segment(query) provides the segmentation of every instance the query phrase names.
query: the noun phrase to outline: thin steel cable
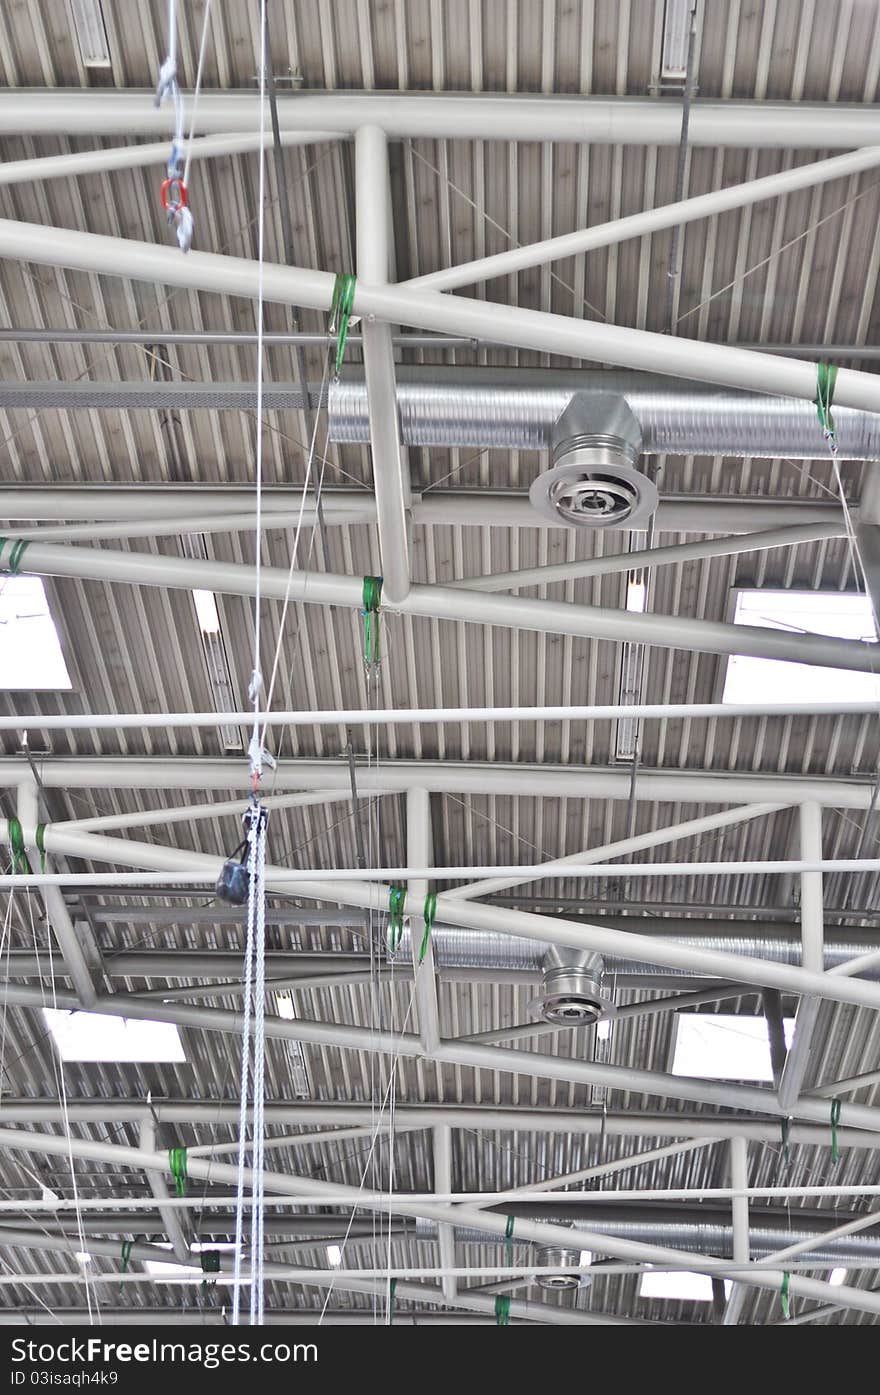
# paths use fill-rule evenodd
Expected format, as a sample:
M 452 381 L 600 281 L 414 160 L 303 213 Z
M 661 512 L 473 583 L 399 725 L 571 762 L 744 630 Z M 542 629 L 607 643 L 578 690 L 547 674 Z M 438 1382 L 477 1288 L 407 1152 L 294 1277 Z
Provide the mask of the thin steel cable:
M 196 117 L 202 80 L 207 37 L 209 26 L 212 0 L 206 0 L 199 50 L 195 83 L 190 114 L 190 131 L 187 146 L 182 181 L 187 187 L 192 154 L 193 143 L 196 127 Z

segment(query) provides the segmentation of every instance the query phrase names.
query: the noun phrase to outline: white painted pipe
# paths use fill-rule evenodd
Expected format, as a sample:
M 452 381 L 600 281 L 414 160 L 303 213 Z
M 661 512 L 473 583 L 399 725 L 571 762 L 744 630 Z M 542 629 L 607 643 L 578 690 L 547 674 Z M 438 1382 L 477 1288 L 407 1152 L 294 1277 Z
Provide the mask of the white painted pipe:
M 260 713 L 258 719 L 263 726 L 330 726 L 427 724 L 432 726 L 470 722 L 586 722 L 628 719 L 655 720 L 678 720 L 762 718 L 794 719 L 812 717 L 874 716 L 880 714 L 880 699 L 849 702 L 760 703 L 722 703 L 624 704 L 553 706 L 345 709 L 325 711 L 279 710 Z M 253 719 L 253 712 L 181 712 L 47 714 L 0 716 L 0 730 L 17 731 L 38 725 L 40 730 L 99 730 L 191 728 L 239 725 Z M 218 814 L 233 812 L 243 806 L 233 801 L 226 804 L 191 806 L 199 813 L 181 812 L 181 817 L 204 816 L 212 809 Z M 139 826 L 146 816 L 138 814 L 117 817 L 116 827 Z M 300 795 L 297 803 L 332 801 L 334 797 L 329 791 L 309 800 Z M 105 825 L 104 819 L 70 821 L 79 827 Z M 289 803 L 277 807 L 296 807 Z
M 277 96 L 280 132 L 301 131 L 313 137 L 319 129 L 351 133 L 364 124 L 380 125 L 391 139 L 411 138 L 551 142 L 588 144 L 679 146 L 681 133 L 681 103 L 667 99 L 573 95 L 434 93 L 379 91 L 301 91 Z M 851 149 L 876 144 L 879 132 L 875 107 L 859 103 L 697 100 L 690 105 L 688 137 L 692 146 L 762 149 Z M 115 134 L 168 136 L 168 111 L 154 108 L 150 91 L 58 88 L 0 90 L 0 134 Z M 183 93 L 185 122 L 195 119 L 197 133 L 256 131 L 260 124 L 259 97 L 252 91 L 202 91 L 194 114 L 192 94 Z
M 705 540 L 699 542 L 545 565 L 517 570 L 472 576 L 445 583 L 452 588 L 492 592 L 563 582 L 595 576 L 603 576 L 666 565 L 679 565 L 693 560 L 750 553 L 845 536 L 845 522 L 818 523 Z
M 744 183 L 728 187 L 521 247 L 512 247 L 500 253 L 410 279 L 400 284 L 413 287 L 446 291 L 508 275 L 565 258 L 579 255 L 756 203 L 875 168 L 880 162 L 880 148 L 875 146 L 785 170 Z
M 813 401 L 817 390 L 815 363 L 514 307 L 409 288 L 358 283 L 354 299 L 353 314 L 422 329 L 472 336 L 515 347 Z M 254 261 L 192 251 L 184 259 L 172 247 L 0 219 L 0 256 L 34 263 L 123 276 L 144 281 L 254 299 L 261 270 Z M 265 300 L 329 312 L 335 278 L 329 273 L 268 264 L 261 268 Z M 835 400 L 839 405 L 880 412 L 880 385 L 877 375 L 841 368 L 836 377 Z
M 790 1111 L 802 1088 L 810 1057 L 810 1052 L 820 1004 L 817 998 L 803 996 L 798 1005 L 795 1021 L 794 1037 L 787 1053 L 779 1085 L 779 1101 L 784 1110 Z M 802 956 L 803 966 L 812 970 L 824 968 L 824 901 L 822 872 L 805 870 L 800 873 Z M 800 854 L 802 859 L 815 862 L 822 859 L 822 811 L 817 802 L 809 801 L 800 806 L 798 813 Z
M 739 807 L 674 825 L 654 829 L 639 835 L 558 859 L 540 866 L 552 866 L 558 869 L 578 867 L 606 862 L 614 858 L 628 855 L 661 845 L 698 835 L 778 812 L 785 805 L 754 805 Z M 496 879 L 473 882 L 463 887 L 451 888 L 444 893 L 447 899 L 464 900 L 497 894 L 514 886 L 525 884 L 532 879 L 527 875 L 511 878 L 503 877 Z M 820 970 L 824 968 L 824 956 L 819 963 Z
M 404 600 L 389 608 L 405 614 L 621 642 L 625 640 L 664 647 L 785 660 L 871 673 L 876 665 L 876 644 L 668 615 L 648 614 L 519 597 L 472 592 L 432 585 L 414 585 Z M 29 543 L 20 560 L 20 570 L 30 574 L 71 577 L 252 596 L 256 594 L 256 574 L 252 566 L 149 554 L 35 543 Z M 337 605 L 359 610 L 363 603 L 361 578 L 328 573 L 286 572 L 280 568 L 262 568 L 260 581 L 262 597 L 311 604 Z
M 371 451 L 383 580 L 383 594 L 392 605 L 406 599 L 410 589 L 410 569 L 404 482 L 408 475 L 408 461 L 401 443 L 391 325 L 367 317 L 362 326 L 364 368 L 369 408 Z M 388 281 L 394 241 L 391 214 L 388 141 L 385 132 L 377 125 L 360 126 L 355 135 L 356 262 L 358 276 L 369 282 L 380 283 Z
M 627 773 L 618 769 L 568 766 L 396 759 L 382 762 L 381 769 L 359 765 L 357 775 L 360 793 L 402 792 L 411 787 L 423 787 L 434 793 L 469 793 L 583 799 L 629 800 L 631 783 Z M 869 777 L 847 779 L 774 774 L 742 774 L 642 769 L 636 786 L 636 799 L 650 802 L 736 804 L 782 802 L 793 806 L 812 799 L 829 808 L 865 810 L 872 806 L 874 783 Z M 146 757 L 51 758 L 43 763 L 40 776 L 46 789 L 130 789 L 227 791 L 247 784 L 246 761 L 183 756 L 178 758 Z M 351 790 L 348 763 L 337 759 L 283 759 L 272 776 L 275 790 Z M 12 787 L 31 774 L 28 763 L 20 757 L 0 757 L 0 787 Z
M 154 143 L 67 153 L 0 163 L 0 186 L 20 184 L 32 185 L 45 180 L 100 174 L 155 165 L 159 181 L 163 177 L 168 158 L 169 144 L 167 139 Z M 259 150 L 261 142 L 258 131 L 197 138 L 187 148 L 187 157 L 195 160 L 249 153 Z M 329 131 L 286 131 L 281 133 L 281 144 L 285 147 L 310 145 L 343 138 L 341 133 Z
M 331 890 L 334 883 L 365 883 L 375 887 L 377 881 L 457 880 L 474 875 L 524 881 L 561 880 L 582 876 L 595 878 L 627 876 L 636 878 L 741 875 L 788 875 L 805 871 L 857 873 L 880 872 L 880 858 L 852 858 L 809 863 L 795 860 L 637 863 L 629 864 L 574 862 L 561 867 L 557 864 L 462 866 L 395 866 L 371 868 L 276 869 L 270 880 L 273 888 L 298 887 L 323 888 L 323 894 L 315 893 L 316 899 L 332 899 Z M 64 886 L 138 885 L 133 873 L 85 873 L 5 874 L 0 877 L 0 888 L 14 888 Z M 162 876 L 143 875 L 142 884 L 202 885 L 207 880 L 204 873 L 174 869 Z M 311 892 L 301 888 L 300 895 L 309 896 Z M 57 825 L 59 831 L 70 826 Z
M 433 949 L 429 937 L 423 960 L 420 954 L 425 925 L 424 917 L 419 912 L 424 910 L 430 884 L 426 878 L 409 884 L 407 893 L 410 901 L 411 917 L 410 939 L 414 989 L 420 1040 L 426 1056 L 432 1056 L 440 1046 L 440 1026 L 436 976 Z M 428 865 L 433 861 L 433 842 L 429 793 L 420 787 L 406 791 L 406 838 L 408 855 Z
M 15 520 L 103 520 L 115 528 L 127 521 L 145 530 L 152 520 L 162 529 L 176 520 L 184 531 L 211 531 L 224 519 L 242 519 L 250 529 L 254 526 L 253 492 L 241 486 L 220 485 L 200 487 L 124 485 L 109 488 L 85 484 L 72 491 L 53 487 L 27 487 L 0 483 L 0 517 Z M 748 532 L 805 525 L 841 525 L 840 508 L 814 499 L 666 496 L 657 507 L 656 526 L 659 532 L 681 533 Z M 412 497 L 412 522 L 425 526 L 550 528 L 554 525 L 532 508 L 527 492 L 442 489 Z M 322 522 L 328 526 L 376 522 L 376 499 L 370 490 L 322 490 Z M 274 526 L 275 513 L 294 526 L 299 516 L 300 490 L 268 485 L 263 494 L 263 518 L 266 526 Z M 315 520 L 314 500 L 308 497 L 303 520 L 310 526 Z M 112 536 L 139 536 L 138 532 L 124 533 L 120 527 Z M 169 507 L 175 510 L 175 519 L 169 520 Z

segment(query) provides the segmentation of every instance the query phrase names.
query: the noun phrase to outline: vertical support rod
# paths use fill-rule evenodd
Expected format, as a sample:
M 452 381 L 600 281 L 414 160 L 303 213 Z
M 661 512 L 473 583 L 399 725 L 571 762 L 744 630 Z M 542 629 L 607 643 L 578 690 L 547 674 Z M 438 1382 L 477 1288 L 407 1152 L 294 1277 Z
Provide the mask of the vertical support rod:
M 370 436 L 383 581 L 383 597 L 392 604 L 405 600 L 410 590 L 409 550 L 406 508 L 409 490 L 408 468 L 400 434 L 391 325 L 368 316 L 362 324 L 362 343 L 370 422 Z M 387 135 L 377 125 L 358 128 L 355 138 L 356 196 L 356 256 L 358 277 L 370 285 L 387 284 L 393 241 L 391 217 Z
M 158 1209 L 168 1238 L 171 1242 L 174 1255 L 179 1262 L 190 1265 L 193 1259 L 176 1209 L 171 1206 L 163 1204 L 169 1202 L 170 1196 L 164 1176 L 158 1171 L 147 1169 L 146 1174 L 150 1189 L 158 1204 Z M 139 1129 L 139 1146 L 142 1151 L 153 1153 L 157 1150 L 156 1126 L 151 1117 L 142 1120 Z
M 819 1009 L 819 998 L 802 996 L 797 1009 L 794 1038 L 786 1059 L 779 1090 L 779 1103 L 786 1110 L 792 1109 L 799 1097 L 808 1064 L 813 1033 Z M 800 877 L 801 907 L 802 967 L 820 973 L 824 971 L 824 899 L 823 876 L 822 872 L 801 872 Z M 817 802 L 807 801 L 799 807 L 800 853 L 802 860 L 822 861 L 822 808 Z
M 452 1167 L 452 1130 L 450 1126 L 436 1126 L 432 1129 L 434 1160 L 434 1190 L 439 1194 L 450 1194 L 453 1190 Z M 440 1254 L 440 1268 L 450 1269 L 455 1267 L 455 1250 L 454 1231 L 453 1226 L 441 1223 L 438 1227 L 438 1239 Z M 457 1297 L 457 1279 L 452 1275 L 444 1275 L 442 1282 L 443 1295 L 447 1302 L 454 1303 Z
M 749 1198 L 742 1194 L 748 1186 L 748 1145 L 745 1137 L 734 1137 L 729 1140 L 729 1166 L 731 1187 L 742 1193 L 732 1198 L 732 1234 L 733 1260 L 748 1267 L 750 1259 L 750 1237 Z M 734 1284 L 724 1312 L 723 1325 L 737 1325 L 747 1291 L 745 1285 Z
M 424 880 L 414 880 L 409 883 L 407 901 L 410 907 L 410 935 L 420 1040 L 424 1054 L 429 1057 L 438 1050 L 440 1043 L 439 1016 L 433 946 L 429 940 L 423 960 L 419 964 L 419 957 L 424 931 L 424 920 L 421 914 L 428 891 L 428 883 Z M 407 792 L 406 814 L 408 859 L 411 865 L 427 867 L 433 863 L 433 842 L 432 838 L 429 794 L 424 788 L 409 788 Z

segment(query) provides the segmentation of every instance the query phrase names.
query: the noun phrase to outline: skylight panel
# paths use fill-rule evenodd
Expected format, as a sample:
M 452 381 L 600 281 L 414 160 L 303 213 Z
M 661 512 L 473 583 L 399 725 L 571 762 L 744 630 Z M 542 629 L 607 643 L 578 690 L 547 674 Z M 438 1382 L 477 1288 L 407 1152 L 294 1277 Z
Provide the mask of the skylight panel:
M 186 1057 L 178 1029 L 173 1023 L 134 1019 L 102 1014 L 43 1008 L 44 1018 L 55 1042 L 62 1060 L 84 1062 L 123 1062 L 184 1063 Z
M 646 1270 L 641 1277 L 639 1289 L 639 1297 L 704 1302 L 711 1302 L 713 1297 L 712 1281 L 709 1276 L 687 1271 L 668 1271 Z M 724 1282 L 725 1297 L 729 1296 L 732 1284 L 728 1281 Z
M 40 577 L 17 575 L 5 578 L 0 586 L 0 689 L 8 691 L 48 691 L 71 690 L 72 686 L 56 628 L 50 612 L 43 582 Z
M 680 1014 L 676 1020 L 676 1034 L 672 1071 L 674 1075 L 711 1079 L 765 1082 L 771 1082 L 773 1077 L 766 1024 L 763 1018 L 726 1014 L 688 1014 Z M 786 1046 L 790 1046 L 794 1029 L 794 1018 L 785 1018 L 784 1025 Z
M 757 702 L 825 702 L 880 699 L 880 677 L 871 674 L 747 656 L 731 656 L 728 661 L 722 701 L 728 703 Z M 830 636 L 859 641 L 875 641 L 876 635 L 870 602 L 864 595 L 808 591 L 746 589 L 737 594 L 734 624 Z

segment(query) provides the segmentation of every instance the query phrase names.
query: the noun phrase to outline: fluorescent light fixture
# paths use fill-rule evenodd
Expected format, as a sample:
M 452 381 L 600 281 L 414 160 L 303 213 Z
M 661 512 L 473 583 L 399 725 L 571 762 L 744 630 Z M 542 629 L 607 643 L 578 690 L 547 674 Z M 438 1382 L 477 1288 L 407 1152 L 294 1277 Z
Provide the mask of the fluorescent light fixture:
M 190 1252 L 199 1254 L 203 1252 L 217 1251 L 220 1252 L 234 1252 L 235 1248 L 235 1241 L 214 1241 L 206 1242 L 192 1241 L 189 1246 Z
M 336 1245 L 329 1245 L 327 1248 L 327 1259 L 329 1264 L 333 1267 L 337 1267 L 341 1264 L 342 1258 L 342 1250 L 340 1246 Z
M 70 0 L 72 14 L 83 64 L 86 68 L 102 68 L 110 66 L 110 55 L 103 15 L 100 0 Z
M 784 661 L 732 655 L 728 660 L 722 701 L 728 703 L 757 702 L 825 702 L 880 699 L 880 676 Z M 810 591 L 746 590 L 737 592 L 734 624 L 859 640 L 875 641 L 876 637 L 870 601 L 863 595 Z
M 0 689 L 8 691 L 70 691 L 72 684 L 63 655 L 56 627 L 50 612 L 43 582 L 39 577 L 17 575 L 5 578 L 0 586 Z
M 579 1263 L 581 1267 L 592 1265 L 593 1261 L 593 1253 L 587 1250 L 581 1250 L 579 1258 Z
M 186 1062 L 186 1057 L 177 1027 L 172 1023 L 132 1019 L 95 1013 L 43 1008 L 44 1018 L 57 1046 L 61 1059 L 65 1061 L 179 1063 Z
M 285 1020 L 294 1020 L 295 1014 L 292 994 L 288 991 L 276 992 L 276 1003 L 279 1016 Z
M 661 63 L 661 77 L 684 81 L 687 74 L 687 61 L 692 12 L 695 7 L 695 0 L 666 0 Z
M 220 620 L 214 592 L 207 590 L 195 589 L 192 593 L 198 620 L 203 633 L 208 634 L 215 634 L 220 632 Z
M 847 1269 L 842 1267 L 837 1267 L 831 1270 L 828 1280 L 829 1284 L 836 1286 L 840 1286 L 846 1283 L 847 1277 Z
M 639 1289 L 639 1297 L 704 1302 L 712 1302 L 712 1282 L 709 1276 L 686 1271 L 667 1271 L 647 1270 L 642 1274 Z M 732 1286 L 728 1280 L 724 1282 L 725 1297 L 728 1297 Z
M 646 609 L 647 595 L 646 582 L 630 578 L 627 585 L 626 602 L 626 610 L 630 612 L 644 613 Z
M 605 1041 L 609 1039 L 611 1035 L 612 1025 L 610 1018 L 606 1018 L 598 1022 L 596 1026 L 596 1034 L 598 1040 Z
M 765 1018 L 725 1014 L 688 1013 L 677 1015 L 675 1047 L 672 1071 L 674 1075 L 711 1079 L 771 1082 L 773 1078 Z M 794 1018 L 784 1018 L 785 1045 L 790 1045 L 793 1036 Z

